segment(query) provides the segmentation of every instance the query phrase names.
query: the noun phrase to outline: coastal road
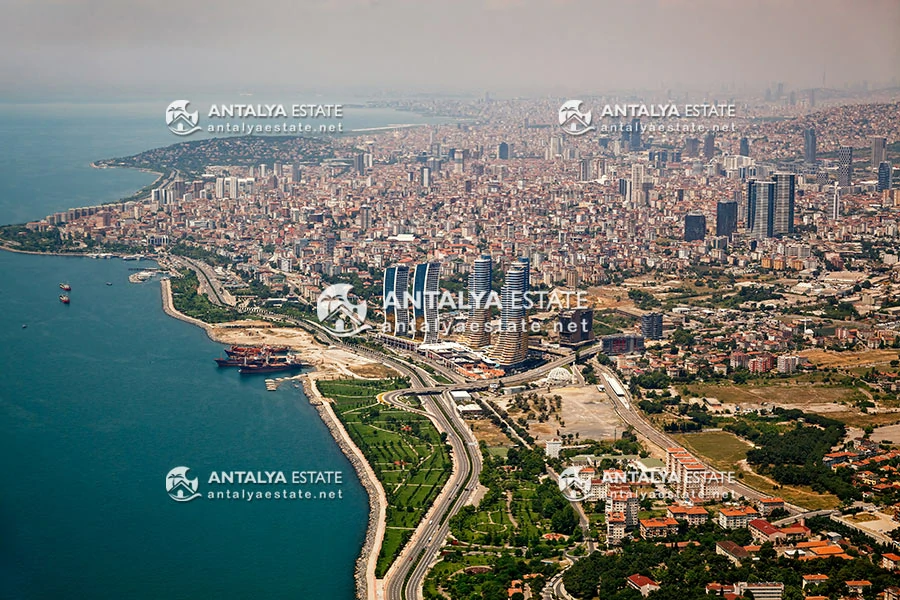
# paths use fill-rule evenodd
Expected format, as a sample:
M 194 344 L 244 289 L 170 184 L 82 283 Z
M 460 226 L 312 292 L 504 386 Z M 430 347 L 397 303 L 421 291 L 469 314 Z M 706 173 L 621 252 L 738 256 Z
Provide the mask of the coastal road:
M 416 600 L 420 598 L 423 582 L 432 565 L 433 558 L 439 553 L 449 533 L 449 519 L 468 503 L 475 492 L 482 467 L 481 452 L 474 435 L 457 410 L 449 394 L 457 385 L 443 385 L 439 394 L 418 395 L 423 410 L 415 409 L 399 400 L 403 396 L 415 395 L 424 389 L 434 389 L 438 387 L 431 375 L 421 367 L 400 358 L 392 357 L 365 347 L 334 340 L 339 344 L 354 352 L 386 364 L 409 378 L 411 388 L 390 391 L 381 395 L 381 400 L 400 409 L 427 415 L 441 432 L 445 432 L 451 449 L 454 466 L 450 477 L 436 500 L 383 579 L 383 598 L 387 600 Z
M 451 448 L 454 466 L 451 476 L 425 518 L 395 561 L 383 580 L 384 598 L 388 600 L 412 600 L 420 598 L 422 585 L 434 558 L 443 546 L 449 531 L 449 519 L 454 515 L 468 502 L 476 487 L 482 466 L 480 450 L 472 432 L 456 410 L 448 391 L 454 386 L 448 386 L 443 393 L 418 396 L 422 406 L 442 432 L 447 433 L 447 441 Z M 399 400 L 401 396 L 415 394 L 416 390 L 436 386 L 435 382 L 428 373 L 419 367 L 406 362 L 381 356 L 383 360 L 410 378 L 411 388 L 388 392 L 382 396 L 382 400 L 405 410 L 411 409 Z
M 397 559 L 384 583 L 385 599 L 390 600 L 416 600 L 421 598 L 422 585 L 435 557 L 443 546 L 449 533 L 449 521 L 469 500 L 476 488 L 482 467 L 480 450 L 472 432 L 460 417 L 447 393 L 439 396 L 421 396 L 423 405 L 448 434 L 447 439 L 452 449 L 455 467 L 442 493 L 435 502 L 428 515 Z
M 197 273 L 200 286 L 200 291 L 208 296 L 213 303 L 218 305 L 235 306 L 236 301 L 232 294 L 222 285 L 212 268 L 204 262 L 177 255 L 167 255 L 169 261 L 176 265 L 182 265 L 193 270 Z
M 445 433 L 452 452 L 453 468 L 450 477 L 427 514 L 383 579 L 383 594 L 377 594 L 378 599 L 401 600 L 416 600 L 420 598 L 424 579 L 431 567 L 432 560 L 442 548 L 449 533 L 449 520 L 469 501 L 477 486 L 482 466 L 481 452 L 473 433 L 457 411 L 448 392 L 457 385 L 438 386 L 430 374 L 422 368 L 405 360 L 336 338 L 326 329 L 315 324 L 294 319 L 286 319 L 311 330 L 319 331 L 333 343 L 350 351 L 387 365 L 409 378 L 411 388 L 390 391 L 381 395 L 381 401 L 401 409 L 427 415 L 441 432 Z M 415 395 L 425 389 L 441 389 L 440 394 L 419 395 L 423 410 L 414 409 L 398 399 L 402 396 Z

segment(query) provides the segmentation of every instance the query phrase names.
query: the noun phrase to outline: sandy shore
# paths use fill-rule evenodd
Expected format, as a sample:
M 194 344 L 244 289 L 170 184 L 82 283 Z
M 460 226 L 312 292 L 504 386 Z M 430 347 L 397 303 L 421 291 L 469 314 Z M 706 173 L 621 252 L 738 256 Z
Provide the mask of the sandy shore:
M 306 396 L 316 409 L 334 439 L 353 467 L 369 497 L 369 516 L 365 540 L 356 564 L 355 575 L 358 597 L 373 600 L 377 597 L 375 570 L 385 532 L 387 499 L 383 487 L 362 452 L 355 444 L 333 410 L 330 401 L 322 396 L 316 385 L 316 380 L 320 379 L 397 376 L 396 372 L 378 363 L 334 346 L 326 347 L 316 342 L 311 334 L 301 329 L 275 327 L 267 321 L 243 321 L 211 325 L 183 314 L 174 307 L 170 280 L 164 278 L 161 282 L 162 308 L 167 315 L 202 328 L 213 341 L 231 345 L 284 345 L 301 354 L 303 360 L 316 369 L 301 378 Z
M 300 328 L 277 327 L 269 321 L 261 320 L 246 320 L 216 324 L 209 324 L 179 312 L 174 307 L 170 280 L 161 279 L 162 306 L 165 313 L 172 317 L 195 325 L 203 329 L 211 340 L 226 345 L 263 346 L 261 345 L 286 346 L 299 355 L 304 362 L 314 367 L 319 378 L 376 378 L 397 376 L 394 371 L 370 359 L 365 358 L 335 346 L 325 346 L 317 342 L 311 334 Z

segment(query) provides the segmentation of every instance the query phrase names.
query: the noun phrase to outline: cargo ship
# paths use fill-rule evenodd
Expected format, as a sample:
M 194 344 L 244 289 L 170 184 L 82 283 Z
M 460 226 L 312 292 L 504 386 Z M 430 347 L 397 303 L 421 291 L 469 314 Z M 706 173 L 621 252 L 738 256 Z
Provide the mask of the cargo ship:
M 267 359 L 261 362 L 248 364 L 239 368 L 239 373 L 243 375 L 271 373 L 293 371 L 301 368 L 305 365 L 293 356 L 282 357 L 282 360 L 275 360 Z
M 276 364 L 282 364 L 287 362 L 287 357 L 270 357 L 248 356 L 236 356 L 238 357 L 218 358 L 214 359 L 219 367 L 236 367 L 262 365 L 267 363 Z
M 72 288 L 71 287 L 68 283 L 60 283 L 59 286 L 59 288 L 65 291 L 71 291 Z
M 288 352 L 289 348 L 285 346 L 268 347 L 268 346 L 259 347 L 243 346 L 238 346 L 234 345 L 230 348 L 225 350 L 226 355 L 230 357 L 255 356 L 265 354 L 282 354 Z
M 64 294 L 59 296 L 59 298 L 60 302 L 64 304 L 69 304 L 70 302 L 70 297 Z

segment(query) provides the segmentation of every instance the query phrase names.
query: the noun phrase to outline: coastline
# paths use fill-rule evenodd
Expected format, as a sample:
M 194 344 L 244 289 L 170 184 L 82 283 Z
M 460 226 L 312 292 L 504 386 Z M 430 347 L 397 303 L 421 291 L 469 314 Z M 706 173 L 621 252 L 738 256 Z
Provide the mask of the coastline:
M 353 466 L 369 498 L 369 518 L 364 542 L 356 562 L 355 577 L 358 598 L 375 600 L 381 596 L 378 592 L 375 571 L 386 528 L 386 513 L 387 499 L 383 487 L 362 452 L 354 442 L 334 412 L 330 402 L 322 396 L 316 385 L 316 379 L 311 373 L 302 379 L 304 390 L 338 445 Z
M 17 249 L 4 244 L 0 243 L 0 251 L 7 251 L 13 253 L 42 256 L 56 256 L 79 257 L 85 258 L 88 256 L 84 253 L 64 252 L 54 252 L 32 251 Z
M 107 169 L 122 168 L 131 169 L 151 174 L 157 175 L 157 179 L 151 185 L 156 184 L 166 173 L 151 170 L 147 168 L 141 167 L 135 167 L 115 165 L 99 165 L 96 161 L 90 163 L 90 167 L 97 169 Z
M 354 576 L 358 598 L 374 600 L 378 597 L 375 571 L 385 532 L 387 499 L 383 487 L 362 452 L 355 444 L 333 410 L 329 401 L 322 396 L 315 383 L 317 373 L 310 372 L 301 377 L 303 388 L 308 400 L 314 407 L 340 449 L 354 468 L 361 483 L 369 498 L 369 512 L 365 538 L 355 565 Z M 228 343 L 217 338 L 210 324 L 186 315 L 175 309 L 170 280 L 162 278 L 161 283 L 162 308 L 166 315 L 202 328 L 210 339 L 218 343 Z

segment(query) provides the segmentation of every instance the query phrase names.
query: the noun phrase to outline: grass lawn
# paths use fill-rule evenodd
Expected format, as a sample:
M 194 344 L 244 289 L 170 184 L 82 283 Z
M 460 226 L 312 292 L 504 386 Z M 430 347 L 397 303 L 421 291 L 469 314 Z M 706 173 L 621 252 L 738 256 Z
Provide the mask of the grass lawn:
M 449 478 L 452 462 L 445 444 L 440 441 L 440 434 L 426 417 L 380 404 L 376 400 L 377 394 L 406 386 L 405 381 L 398 379 L 380 380 L 341 380 L 316 382 L 322 395 L 333 400 L 334 410 L 382 483 L 388 498 L 386 532 L 375 574 L 380 577 L 386 572 Z
M 465 554 L 458 558 L 454 557 L 451 561 L 448 557 L 437 563 L 429 573 L 426 578 L 423 587 L 425 597 L 438 597 L 439 594 L 437 586 L 438 582 L 444 582 L 452 575 L 470 566 L 481 565 L 491 565 L 497 558 L 490 555 L 467 555 Z
M 753 446 L 731 433 L 723 431 L 717 432 L 704 432 L 693 434 L 686 434 L 672 436 L 676 439 L 690 451 L 706 459 L 712 466 L 721 471 L 738 471 L 738 463 L 746 458 L 746 452 Z

